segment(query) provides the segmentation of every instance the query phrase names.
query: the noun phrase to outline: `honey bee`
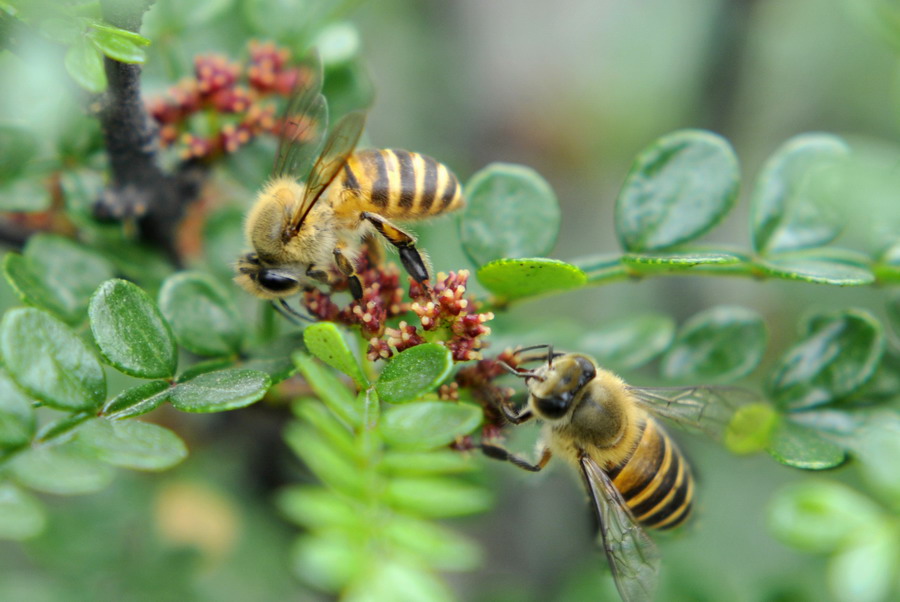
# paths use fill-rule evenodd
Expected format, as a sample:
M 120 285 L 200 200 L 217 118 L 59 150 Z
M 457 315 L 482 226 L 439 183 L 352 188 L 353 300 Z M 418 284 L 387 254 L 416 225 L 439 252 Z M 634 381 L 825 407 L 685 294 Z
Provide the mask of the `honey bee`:
M 304 317 L 287 305 L 285 298 L 318 284 L 331 284 L 342 275 L 347 279 L 352 295 L 359 300 L 364 292 L 356 271 L 361 241 L 381 235 L 397 248 L 403 266 L 416 281 L 426 284 L 430 275 L 411 235 L 393 224 L 390 220 L 418 220 L 457 210 L 465 205 L 457 178 L 447 167 L 428 156 L 402 150 L 354 150 L 364 129 L 365 111 L 352 111 L 339 120 L 326 138 L 328 107 L 322 92 L 323 71 L 317 55 L 313 52 L 308 60 L 306 81 L 296 89 L 285 111 L 285 129 L 282 133 L 271 178 L 258 194 L 246 219 L 245 236 L 253 251 L 238 257 L 236 282 L 248 292 L 260 298 L 280 303 L 275 307 L 287 315 Z
M 496 444 L 482 442 L 481 449 L 489 457 L 510 462 L 523 469 L 536 472 L 544 468 L 554 454 L 564 458 L 579 470 L 599 521 L 599 540 L 607 557 L 617 589 L 625 602 L 652 600 L 661 560 L 657 549 L 642 527 L 668 530 L 684 523 L 691 511 L 695 484 L 688 462 L 654 416 L 663 416 L 681 425 L 717 436 L 723 433 L 735 409 L 735 404 L 750 400 L 752 393 L 741 389 L 721 387 L 643 388 L 631 387 L 611 371 L 600 368 L 592 358 L 578 353 L 555 353 L 549 344 L 521 349 L 517 353 L 545 348 L 545 353 L 525 361 L 539 359 L 545 363 L 532 371 L 520 371 L 503 363 L 510 372 L 524 379 L 529 393 L 526 407 L 520 410 L 502 402 L 498 407 L 508 421 L 517 425 L 536 417 L 544 422 L 537 463 L 532 463 Z

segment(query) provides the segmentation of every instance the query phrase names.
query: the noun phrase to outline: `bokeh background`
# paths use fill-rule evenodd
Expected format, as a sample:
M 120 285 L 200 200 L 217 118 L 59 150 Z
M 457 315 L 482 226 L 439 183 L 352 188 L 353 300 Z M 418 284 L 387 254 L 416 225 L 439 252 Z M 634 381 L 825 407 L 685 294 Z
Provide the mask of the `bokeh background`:
M 840 134 L 867 158 L 868 176 L 841 208 L 849 226 L 844 245 L 868 251 L 878 244 L 880 233 L 900 230 L 894 168 L 898 157 L 897 50 L 873 16 L 882 3 L 829 0 L 647 0 L 635 3 L 600 0 L 382 0 L 355 3 L 329 32 L 336 49 L 357 54 L 375 93 L 366 138 L 374 146 L 405 148 L 437 156 L 464 180 L 489 163 L 500 161 L 531 165 L 553 186 L 562 208 L 562 227 L 553 257 L 564 259 L 619 250 L 612 219 L 615 197 L 635 155 L 657 137 L 681 128 L 709 128 L 730 140 L 739 155 L 745 184 L 738 207 L 708 239 L 749 248 L 747 192 L 764 159 L 795 133 L 818 131 Z M 180 416 L 178 429 L 189 442 L 192 456 L 181 468 L 161 475 L 121 474 L 112 489 L 86 497 L 49 499 L 53 517 L 47 535 L 27 545 L 0 543 L 0 600 L 319 599 L 292 576 L 289 550 L 295 529 L 280 518 L 271 503 L 275 486 L 310 478 L 279 442 L 277 413 L 255 407 L 233 416 Z M 664 557 L 662 600 L 792 601 L 829 599 L 825 556 L 798 553 L 775 540 L 766 525 L 770 500 L 784 484 L 821 477 L 779 465 L 766 454 L 739 458 L 704 440 L 679 436 L 701 482 L 694 522 L 676 534 L 657 538 Z M 498 500 L 492 513 L 451 523 L 483 546 L 482 568 L 448 577 L 460 600 L 511 601 L 616 599 L 579 481 L 564 465 L 535 476 L 477 457 Z M 862 306 L 879 314 L 886 291 L 738 279 L 678 277 L 612 284 L 518 305 L 495 321 L 496 344 L 546 342 L 565 348 L 591 329 L 646 310 L 667 314 L 680 321 L 713 304 L 741 304 L 763 313 L 770 330 L 769 355 L 743 385 L 760 389 L 766 369 L 796 336 L 798 320 L 813 311 Z M 204 0 L 208 18 L 192 20 L 186 3 L 164 0 L 151 10 L 142 33 L 152 40 L 144 75 L 147 93 L 161 92 L 189 70 L 193 54 L 215 52 L 239 57 L 250 35 L 302 47 L 312 41 L 303 18 L 327 4 L 301 0 Z M 6 112 L 55 124 L 73 118 L 60 107 L 73 103 L 73 91 L 51 56 L 39 68 L 2 57 Z M 231 158 L 218 191 L 232 204 L 248 203 L 254 187 L 263 180 L 271 146 L 262 145 Z M 416 229 L 437 270 L 468 268 L 452 217 Z M 510 446 L 529 454 L 538 432 L 524 427 L 511 438 Z M 622 375 L 635 384 L 661 384 L 656 366 Z M 852 465 L 829 472 L 826 476 L 864 490 Z

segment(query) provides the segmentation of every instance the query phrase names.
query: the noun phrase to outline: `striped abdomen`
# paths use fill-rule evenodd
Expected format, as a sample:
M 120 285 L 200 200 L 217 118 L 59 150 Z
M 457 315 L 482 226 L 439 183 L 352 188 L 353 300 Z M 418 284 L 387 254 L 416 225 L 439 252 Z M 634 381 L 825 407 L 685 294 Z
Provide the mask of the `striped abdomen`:
M 607 471 L 613 483 L 622 495 L 637 521 L 646 527 L 662 529 L 672 528 L 682 523 L 690 513 L 694 485 L 689 466 L 672 440 L 652 418 L 648 417 L 638 444 L 631 456 L 617 466 Z
M 424 218 L 458 209 L 465 205 L 457 178 L 447 167 L 428 156 L 403 150 L 383 149 L 358 151 L 351 155 L 338 177 L 338 182 L 344 192 L 344 198 L 354 199 L 361 204 L 360 210 L 374 212 L 384 217 L 404 220 Z

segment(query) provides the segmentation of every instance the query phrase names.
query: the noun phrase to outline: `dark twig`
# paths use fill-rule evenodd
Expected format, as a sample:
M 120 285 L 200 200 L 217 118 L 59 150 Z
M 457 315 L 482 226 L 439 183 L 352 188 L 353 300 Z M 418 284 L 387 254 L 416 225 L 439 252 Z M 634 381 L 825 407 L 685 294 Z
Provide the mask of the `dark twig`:
M 145 109 L 140 93 L 140 66 L 119 62 L 106 57 L 105 68 L 108 80 L 108 89 L 99 116 L 109 158 L 112 181 L 94 207 L 95 217 L 105 220 L 119 220 L 136 219 L 142 239 L 164 250 L 175 263 L 179 262 L 175 241 L 177 226 L 181 220 L 188 204 L 197 198 L 206 172 L 205 166 L 195 162 L 186 162 L 173 174 L 165 174 L 157 163 L 158 129 Z M 104 20 L 117 27 L 138 33 L 143 15 L 153 0 L 103 0 L 102 5 Z

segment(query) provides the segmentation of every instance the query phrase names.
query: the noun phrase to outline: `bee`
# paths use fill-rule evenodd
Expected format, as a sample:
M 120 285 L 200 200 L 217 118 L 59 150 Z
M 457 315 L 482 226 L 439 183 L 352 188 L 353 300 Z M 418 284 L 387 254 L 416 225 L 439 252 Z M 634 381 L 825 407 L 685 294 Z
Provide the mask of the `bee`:
M 545 353 L 525 361 L 539 359 L 544 363 L 532 371 L 521 371 L 501 362 L 505 369 L 524 379 L 529 393 L 526 407 L 520 410 L 504 402 L 497 407 L 508 421 L 518 425 L 536 417 L 544 422 L 537 463 L 532 463 L 496 444 L 482 442 L 480 448 L 489 457 L 509 462 L 523 469 L 536 472 L 544 468 L 553 455 L 563 457 L 579 471 L 598 518 L 600 542 L 606 555 L 617 589 L 625 602 L 652 600 L 661 560 L 658 550 L 643 528 L 670 529 L 683 524 L 691 513 L 695 484 L 688 461 L 654 416 L 664 416 L 678 424 L 717 436 L 722 434 L 734 411 L 734 403 L 753 395 L 745 390 L 721 387 L 641 388 L 628 386 L 619 376 L 598 366 L 592 358 L 578 353 L 555 353 L 549 344 L 521 349 L 517 353 L 545 348 Z
M 319 284 L 334 285 L 336 278 L 346 277 L 353 297 L 360 300 L 364 292 L 356 271 L 361 242 L 381 235 L 396 247 L 405 270 L 417 281 L 427 285 L 429 271 L 415 245 L 416 239 L 390 220 L 418 220 L 457 210 L 465 205 L 457 178 L 447 167 L 428 156 L 402 150 L 355 150 L 365 124 L 366 111 L 352 111 L 339 120 L 327 138 L 328 106 L 322 92 L 323 68 L 316 52 L 307 59 L 305 83 L 299 85 L 287 106 L 272 176 L 258 194 L 246 218 L 245 236 L 253 251 L 238 257 L 236 282 L 249 293 L 272 302 L 286 316 L 305 317 L 289 307 L 284 299 Z

